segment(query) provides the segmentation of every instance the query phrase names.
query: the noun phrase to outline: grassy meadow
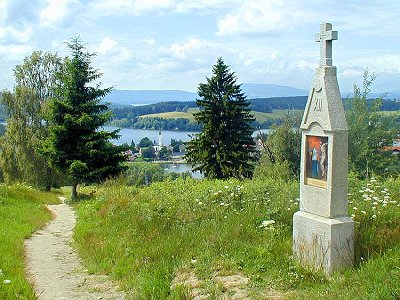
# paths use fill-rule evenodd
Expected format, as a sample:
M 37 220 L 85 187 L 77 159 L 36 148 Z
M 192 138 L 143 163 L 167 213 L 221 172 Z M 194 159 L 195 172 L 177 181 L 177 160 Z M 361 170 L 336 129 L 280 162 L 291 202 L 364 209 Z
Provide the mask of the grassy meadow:
M 32 288 L 26 279 L 24 268 L 24 239 L 29 237 L 32 233 L 45 225 L 51 218 L 51 213 L 45 208 L 44 204 L 58 203 L 57 194 L 51 193 L 41 192 L 23 185 L 5 186 L 0 184 L 0 299 L 36 299 Z
M 172 119 L 181 118 L 188 119 L 192 122 L 194 122 L 194 120 L 193 113 L 197 112 L 199 108 L 189 108 L 187 112 L 170 112 L 151 114 L 144 115 L 140 116 L 140 118 L 155 117 L 167 119 Z M 273 110 L 273 112 L 269 113 L 262 112 L 252 111 L 252 113 L 258 122 L 262 123 L 268 120 L 273 120 L 281 118 L 287 113 L 287 110 Z
M 230 299 L 241 295 L 250 299 L 265 299 L 269 297 L 280 299 L 400 299 L 400 179 L 361 181 L 351 178 L 349 190 L 349 213 L 356 223 L 356 255 L 354 268 L 327 277 L 323 274 L 300 266 L 292 258 L 292 215 L 298 208 L 298 183 L 279 172 L 262 172 L 257 172 L 254 180 L 194 180 L 189 178 L 154 183 L 146 187 L 129 187 L 123 180 L 111 181 L 99 186 L 86 187 L 83 191 L 92 198 L 77 204 L 78 222 L 74 236 L 77 247 L 90 272 L 110 274 L 133 299 L 192 299 L 194 295 L 202 295 L 207 299 Z

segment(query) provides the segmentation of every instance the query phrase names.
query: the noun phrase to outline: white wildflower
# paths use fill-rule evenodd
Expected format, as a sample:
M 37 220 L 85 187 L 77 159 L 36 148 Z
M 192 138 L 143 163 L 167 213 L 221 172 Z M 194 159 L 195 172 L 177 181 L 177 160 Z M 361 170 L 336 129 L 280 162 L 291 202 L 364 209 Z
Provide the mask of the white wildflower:
M 273 220 L 264 220 L 259 227 L 262 228 L 266 228 L 273 225 L 274 223 L 275 225 L 275 221 Z

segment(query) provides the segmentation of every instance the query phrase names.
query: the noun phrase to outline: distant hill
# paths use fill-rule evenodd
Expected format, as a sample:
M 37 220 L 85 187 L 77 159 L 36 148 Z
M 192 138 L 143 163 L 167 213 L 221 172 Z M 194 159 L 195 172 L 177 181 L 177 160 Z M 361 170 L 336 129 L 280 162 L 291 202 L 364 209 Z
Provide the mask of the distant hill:
M 266 84 L 246 83 L 242 83 L 242 89 L 245 93 L 249 99 L 260 98 L 284 97 L 301 96 L 307 96 L 309 91 L 291 87 L 272 84 Z
M 129 105 L 138 106 L 158 103 L 163 102 L 177 101 L 182 102 L 190 102 L 195 101 L 198 97 L 197 93 L 190 92 L 179 90 L 114 90 L 105 97 L 105 101 L 109 102 L 115 105 Z M 299 89 L 291 87 L 272 84 L 242 83 L 242 89 L 248 99 L 272 98 L 283 97 L 289 97 L 308 96 L 309 92 L 308 90 Z M 396 90 L 387 93 L 385 99 L 400 99 L 400 90 Z M 382 94 L 376 93 L 370 93 L 368 97 L 375 98 L 382 96 Z M 342 97 L 345 98 L 352 95 L 352 93 L 346 92 L 342 92 Z
M 398 99 L 399 101 L 400 97 L 400 90 L 396 90 L 394 91 L 388 92 L 388 93 L 385 97 L 385 99 Z
M 195 101 L 197 94 L 189 92 L 178 90 L 114 90 L 105 97 L 105 101 L 109 102 L 113 104 L 126 105 L 132 105 L 137 106 L 156 103 L 160 102 L 177 101 L 184 102 L 191 101 Z
M 400 90 L 396 90 L 392 91 L 384 93 L 371 92 L 368 94 L 368 98 L 373 99 L 379 98 L 383 96 L 385 96 L 382 98 L 389 100 L 400 100 Z M 353 92 L 341 92 L 341 94 L 342 98 L 346 98 L 350 97 L 350 99 L 353 95 Z
M 132 105 L 136 106 L 156 103 L 161 102 L 178 101 L 182 102 L 195 101 L 198 97 L 197 93 L 178 90 L 113 90 L 110 94 L 105 97 L 105 101 L 118 105 Z M 243 83 L 242 88 L 248 99 L 261 98 L 282 97 L 303 96 L 307 96 L 308 92 L 305 90 L 297 89 L 292 87 L 268 84 Z

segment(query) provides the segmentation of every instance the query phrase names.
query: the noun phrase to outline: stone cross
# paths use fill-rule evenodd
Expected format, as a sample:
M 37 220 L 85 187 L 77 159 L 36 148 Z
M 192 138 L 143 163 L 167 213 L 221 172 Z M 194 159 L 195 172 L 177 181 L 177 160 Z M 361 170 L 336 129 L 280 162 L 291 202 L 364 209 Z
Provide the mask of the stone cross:
M 332 40 L 337 40 L 338 38 L 338 32 L 336 31 L 332 31 L 332 24 L 330 23 L 322 23 L 320 26 L 320 33 L 316 33 L 315 36 L 315 40 L 316 42 L 320 42 L 320 66 L 332 66 Z

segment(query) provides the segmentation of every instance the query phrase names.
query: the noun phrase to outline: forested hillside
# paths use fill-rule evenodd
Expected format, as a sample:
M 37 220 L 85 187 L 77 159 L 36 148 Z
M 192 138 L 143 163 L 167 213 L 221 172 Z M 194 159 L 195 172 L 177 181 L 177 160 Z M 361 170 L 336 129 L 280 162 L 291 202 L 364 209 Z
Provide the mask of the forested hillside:
M 114 106 L 112 109 L 114 116 L 111 124 L 119 127 L 143 129 L 156 129 L 160 128 L 164 130 L 200 130 L 200 126 L 194 122 L 190 116 L 183 116 L 177 113 L 175 117 L 171 116 L 165 117 L 156 114 L 179 112 L 190 113 L 192 109 L 198 107 L 194 101 L 188 102 L 170 101 L 172 102 L 163 102 L 140 106 Z M 307 100 L 307 96 L 298 96 L 294 97 L 282 97 L 264 98 L 250 99 L 250 107 L 253 112 L 271 113 L 271 117 L 264 120 L 257 119 L 253 124 L 253 128 L 269 128 L 271 125 L 280 123 L 280 117 L 277 117 L 272 114 L 275 110 L 304 110 Z M 382 100 L 381 111 L 400 111 L 400 100 Z M 370 107 L 373 106 L 375 99 L 368 99 L 366 104 Z M 345 106 L 347 106 L 348 99 L 343 99 Z M 400 120 L 396 120 L 398 124 Z

